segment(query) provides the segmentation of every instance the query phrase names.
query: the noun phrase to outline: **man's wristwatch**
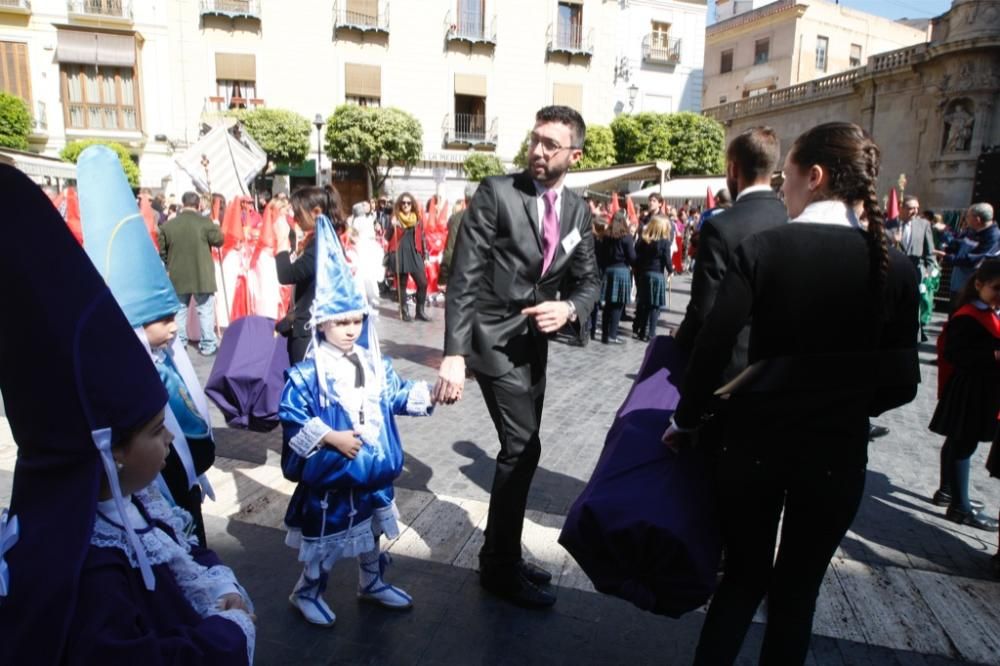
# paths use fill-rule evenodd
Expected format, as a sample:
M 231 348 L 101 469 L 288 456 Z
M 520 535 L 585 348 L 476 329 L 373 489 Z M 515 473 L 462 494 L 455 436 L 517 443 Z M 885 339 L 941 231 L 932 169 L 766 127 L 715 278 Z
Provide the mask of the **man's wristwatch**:
M 577 316 L 576 307 L 574 301 L 568 300 L 562 302 L 565 302 L 569 308 L 568 322 L 576 322 L 578 317 Z

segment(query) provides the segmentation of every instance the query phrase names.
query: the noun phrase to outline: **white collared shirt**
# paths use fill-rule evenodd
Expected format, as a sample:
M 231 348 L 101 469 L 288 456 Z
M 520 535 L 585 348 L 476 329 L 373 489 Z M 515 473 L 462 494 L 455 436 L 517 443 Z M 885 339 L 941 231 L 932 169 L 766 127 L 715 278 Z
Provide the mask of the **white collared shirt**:
M 793 223 L 813 223 L 828 224 L 858 228 L 862 227 L 853 209 L 848 206 L 843 202 L 838 200 L 825 200 L 813 202 L 807 205 L 800 215 L 792 220 Z
M 536 190 L 536 203 L 538 215 L 538 223 L 540 233 L 544 234 L 544 229 L 545 203 L 544 194 L 550 189 L 533 180 Z M 564 182 L 554 189 L 557 195 L 553 205 L 557 222 L 561 221 L 560 216 L 564 186 Z
M 753 185 L 746 188 L 740 192 L 737 196 L 735 201 L 738 201 L 746 195 L 751 193 L 758 192 L 763 192 L 765 191 L 774 193 L 770 185 L 760 184 L 762 185 Z

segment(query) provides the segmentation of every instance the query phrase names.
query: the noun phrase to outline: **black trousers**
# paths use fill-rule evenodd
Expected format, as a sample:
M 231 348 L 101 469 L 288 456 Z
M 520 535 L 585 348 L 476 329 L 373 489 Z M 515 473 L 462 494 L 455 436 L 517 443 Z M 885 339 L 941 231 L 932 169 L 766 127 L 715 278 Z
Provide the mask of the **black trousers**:
M 288 338 L 287 346 L 290 364 L 294 365 L 303 360 L 307 350 L 308 346 L 311 341 L 311 336 L 297 337 L 294 334 Z
M 485 573 L 509 573 L 521 558 L 521 538 L 528 493 L 540 456 L 541 448 L 539 435 L 545 388 L 545 369 L 542 363 L 516 367 L 502 377 L 491 377 L 477 372 L 476 376 L 498 435 L 500 446 L 491 493 L 484 543 L 479 555 L 481 571 Z
M 776 461 L 770 462 L 743 455 L 733 455 L 730 448 L 720 451 L 718 483 L 721 516 L 726 553 L 723 579 L 712 600 L 697 647 L 695 664 L 710 665 L 732 664 L 738 656 L 743 640 L 762 598 L 767 595 L 767 625 L 759 663 L 786 666 L 802 664 L 807 656 L 817 596 L 829 562 L 854 518 L 863 496 L 865 469 L 835 470 Z M 776 558 L 774 553 L 778 524 L 784 510 L 780 545 Z

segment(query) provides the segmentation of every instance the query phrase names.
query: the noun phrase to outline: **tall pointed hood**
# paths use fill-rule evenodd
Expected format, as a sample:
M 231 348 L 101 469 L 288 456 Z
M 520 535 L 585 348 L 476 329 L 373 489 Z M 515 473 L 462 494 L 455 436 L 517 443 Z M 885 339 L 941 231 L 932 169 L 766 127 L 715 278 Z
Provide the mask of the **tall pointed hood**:
M 117 479 L 109 448 L 114 439 L 144 424 L 164 408 L 168 396 L 151 361 L 100 275 L 43 192 L 15 168 L 0 164 L 0 198 L 6 202 L 0 224 L 5 242 L 0 244 L 0 282 L 18 287 L 9 290 L 4 304 L 18 316 L 0 317 L 0 390 L 18 452 L 9 511 L 19 520 L 19 541 L 3 555 L 9 568 L 8 594 L 0 604 L 0 664 L 63 662 L 66 635 L 74 610 L 78 580 L 93 530 L 102 466 Z M 46 268 L 39 272 L 35 248 L 46 247 Z
M 140 212 L 117 155 L 105 146 L 94 145 L 81 152 L 77 165 L 78 183 L 85 250 L 111 290 L 133 328 L 176 314 L 180 307 L 180 303 L 158 253 L 150 239 L 145 219 Z

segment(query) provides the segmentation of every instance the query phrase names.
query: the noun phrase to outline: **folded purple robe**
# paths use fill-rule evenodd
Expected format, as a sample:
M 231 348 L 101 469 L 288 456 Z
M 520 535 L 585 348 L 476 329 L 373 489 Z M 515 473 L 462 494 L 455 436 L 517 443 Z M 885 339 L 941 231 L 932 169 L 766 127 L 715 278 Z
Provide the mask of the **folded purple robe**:
M 679 388 L 687 359 L 672 337 L 659 336 L 649 345 L 641 369 L 606 438 L 604 449 L 588 484 L 570 510 L 559 540 L 588 576 L 598 591 L 628 600 L 643 609 L 674 618 L 703 605 L 714 591 L 721 550 L 721 541 L 707 466 L 701 452 L 689 449 L 676 454 L 669 451 L 660 439 L 679 400 Z
M 278 409 L 284 382 L 284 372 L 289 366 L 286 339 L 275 336 L 273 319 L 257 316 L 247 316 L 232 322 L 222 340 L 217 357 L 205 389 L 206 394 L 222 412 L 229 426 L 263 432 L 269 431 L 278 425 Z

